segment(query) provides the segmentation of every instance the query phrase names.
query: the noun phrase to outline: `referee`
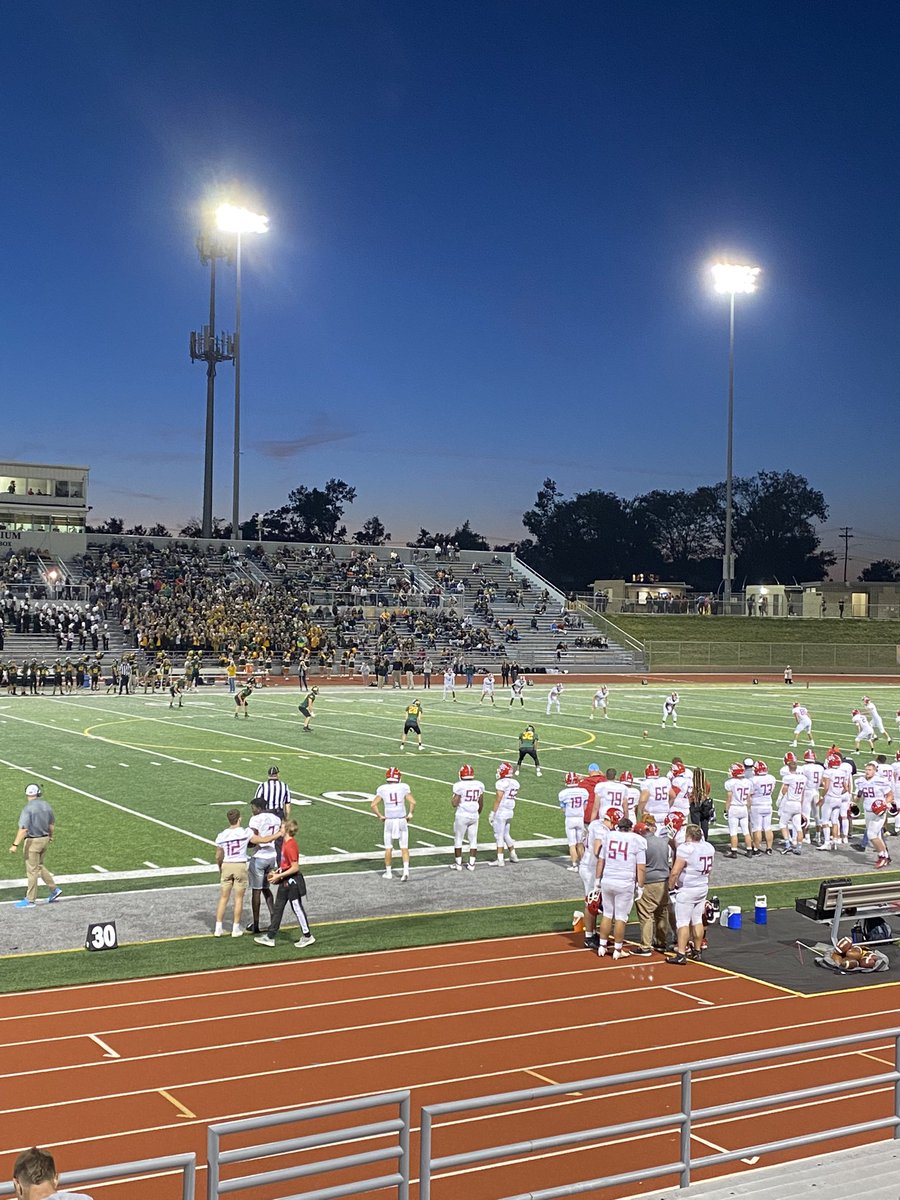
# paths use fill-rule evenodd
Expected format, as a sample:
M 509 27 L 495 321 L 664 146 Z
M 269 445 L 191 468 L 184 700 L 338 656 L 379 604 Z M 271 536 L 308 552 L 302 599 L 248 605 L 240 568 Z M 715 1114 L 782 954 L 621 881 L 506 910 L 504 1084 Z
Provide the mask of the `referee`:
M 254 800 L 260 805 L 262 809 L 273 814 L 283 823 L 287 821 L 290 815 L 291 805 L 291 796 L 289 788 L 280 778 L 278 765 L 271 765 L 268 770 L 266 780 L 258 786 Z M 283 839 L 280 837 L 275 840 L 276 860 L 280 864 Z

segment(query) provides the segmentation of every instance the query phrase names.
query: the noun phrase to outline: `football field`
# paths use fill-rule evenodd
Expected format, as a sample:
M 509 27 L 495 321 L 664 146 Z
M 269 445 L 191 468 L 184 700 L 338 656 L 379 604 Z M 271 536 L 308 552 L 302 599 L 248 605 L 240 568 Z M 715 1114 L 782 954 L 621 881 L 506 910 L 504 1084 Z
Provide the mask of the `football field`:
M 556 800 L 567 770 L 585 772 L 591 762 L 640 775 L 651 759 L 665 772 L 674 754 L 708 771 L 718 801 L 729 763 L 748 755 L 767 760 L 774 774 L 792 740 L 791 701 L 809 706 L 817 748 L 853 747 L 850 712 L 868 691 L 894 735 L 900 686 L 816 685 L 809 688 L 739 684 L 680 684 L 679 727 L 661 729 L 661 707 L 668 685 L 637 682 L 611 686 L 609 719 L 590 720 L 593 685 L 565 686 L 561 714 L 545 715 L 549 682 L 527 688 L 524 707 L 509 708 L 507 691 L 498 690 L 496 707 L 480 703 L 480 687 L 458 690 L 458 702 L 442 701 L 440 689 L 414 692 L 323 686 L 310 733 L 303 733 L 296 689 L 275 687 L 253 693 L 249 719 L 234 719 L 234 703 L 224 690 L 213 686 L 186 695 L 183 709 L 169 710 L 167 697 L 141 694 L 125 697 L 86 693 L 60 698 L 2 697 L 0 708 L 3 819 L 11 842 L 28 782 L 39 781 L 57 816 L 57 835 L 47 863 L 74 890 L 97 890 L 211 880 L 215 835 L 226 826 L 225 810 L 236 804 L 249 816 L 248 802 L 270 765 L 277 764 L 297 800 L 301 851 L 309 869 L 369 868 L 380 860 L 381 826 L 368 805 L 388 766 L 398 765 L 418 801 L 409 844 L 421 862 L 445 854 L 451 841 L 450 789 L 462 762 L 470 762 L 492 796 L 496 767 L 503 760 L 516 760 L 519 733 L 528 722 L 536 727 L 543 773 L 539 779 L 527 759 L 512 832 L 524 855 L 563 853 L 563 819 Z M 405 708 L 414 695 L 422 699 L 424 750 L 398 750 Z M 21 853 L 0 858 L 0 886 L 9 899 L 24 874 Z M 479 841 L 490 840 L 490 828 L 483 817 Z M 865 747 L 855 758 L 861 764 L 871 755 Z M 878 745 L 892 757 L 896 746 Z

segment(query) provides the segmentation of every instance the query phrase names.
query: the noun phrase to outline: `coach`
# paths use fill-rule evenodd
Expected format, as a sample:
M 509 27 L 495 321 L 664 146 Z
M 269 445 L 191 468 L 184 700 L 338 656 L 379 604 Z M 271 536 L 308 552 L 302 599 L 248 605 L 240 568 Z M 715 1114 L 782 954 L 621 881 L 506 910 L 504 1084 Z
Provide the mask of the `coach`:
M 26 789 L 26 803 L 19 817 L 19 827 L 9 852 L 15 854 L 20 844 L 24 841 L 27 888 L 25 898 L 15 902 L 17 908 L 33 907 L 36 902 L 37 888 L 39 879 L 50 888 L 49 902 L 55 902 L 61 894 L 61 889 L 56 886 L 54 878 L 44 866 L 43 861 L 48 846 L 53 837 L 55 826 L 55 815 L 49 803 L 42 798 L 42 790 L 38 784 L 30 784 Z
M 668 837 L 664 829 L 660 835 L 653 814 L 646 814 L 643 822 L 637 822 L 633 831 L 645 837 L 646 845 L 645 881 L 641 896 L 636 902 L 637 915 L 640 924 L 642 944 L 660 952 L 666 952 L 669 929 L 669 895 L 670 851 Z

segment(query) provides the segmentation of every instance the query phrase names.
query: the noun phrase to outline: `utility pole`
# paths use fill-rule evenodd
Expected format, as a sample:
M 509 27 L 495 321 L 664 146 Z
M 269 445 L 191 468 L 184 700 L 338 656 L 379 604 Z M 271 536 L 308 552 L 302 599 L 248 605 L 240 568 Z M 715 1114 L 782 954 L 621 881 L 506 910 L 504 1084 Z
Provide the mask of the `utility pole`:
M 192 361 L 204 361 L 207 365 L 207 394 L 203 505 L 201 532 L 202 538 L 210 538 L 212 534 L 213 453 L 214 433 L 214 401 L 216 366 L 220 362 L 233 360 L 235 351 L 234 336 L 223 332 L 217 336 L 215 332 L 216 312 L 216 262 L 218 258 L 228 257 L 228 251 L 213 238 L 201 234 L 196 242 L 201 262 L 210 264 L 210 300 L 209 323 L 199 332 L 192 332 L 190 340 L 190 354 Z
M 844 540 L 844 553 L 843 576 L 843 584 L 847 585 L 848 563 L 849 540 L 853 537 L 852 527 L 841 527 L 838 536 Z

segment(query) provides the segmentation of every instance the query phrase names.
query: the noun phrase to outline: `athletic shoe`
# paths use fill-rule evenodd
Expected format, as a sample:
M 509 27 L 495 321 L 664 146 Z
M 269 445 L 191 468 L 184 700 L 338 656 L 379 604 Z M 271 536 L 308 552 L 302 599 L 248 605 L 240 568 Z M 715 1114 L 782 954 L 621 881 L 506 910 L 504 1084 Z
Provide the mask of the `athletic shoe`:
M 252 922 L 245 927 L 247 932 L 257 935 L 260 933 L 260 927 Z
M 577 865 L 573 863 L 568 866 L 567 870 L 570 871 L 575 871 L 579 870 Z
M 220 937 L 224 936 L 224 931 L 220 928 L 214 930 L 214 937 Z
M 831 843 L 823 843 L 817 846 L 818 851 L 830 851 L 833 847 Z
M 468 862 L 466 865 L 466 870 L 470 871 L 474 871 L 475 869 L 475 864 L 472 862 Z
M 689 953 L 689 957 L 693 960 L 698 961 L 702 961 L 702 949 L 692 948 Z
M 513 774 L 514 774 L 515 778 L 519 776 L 519 770 L 517 769 L 515 769 Z
M 797 856 L 801 855 L 802 851 L 800 846 L 796 846 L 792 848 L 792 853 Z
M 62 893 L 62 889 L 59 887 L 55 887 L 51 892 L 48 898 L 48 903 L 54 903 L 61 897 Z
M 511 850 L 509 857 L 509 861 L 512 863 L 517 863 L 519 860 L 517 854 L 515 850 Z
M 781 850 L 782 855 L 786 855 L 793 852 L 793 847 L 788 843 L 783 846 Z
M 311 933 L 302 936 L 295 944 L 296 947 L 301 948 L 305 948 L 315 943 L 316 939 Z
M 275 943 L 274 938 L 267 934 L 263 934 L 254 938 L 255 943 L 269 947 L 274 947 Z
M 536 771 L 536 776 L 541 778 L 542 774 L 541 768 L 537 768 Z
M 505 862 L 501 859 L 497 859 L 488 861 L 488 866 L 493 867 L 505 867 Z
M 589 949 L 593 949 L 595 950 L 599 948 L 599 937 L 596 933 L 591 935 L 586 936 L 584 940 L 584 948 Z
M 605 957 L 607 954 L 607 947 L 605 943 L 603 944 L 599 944 L 597 951 L 598 957 Z
M 410 877 L 408 872 L 403 872 L 401 875 L 401 882 L 408 882 Z
M 27 897 L 19 900 L 14 903 L 14 907 L 21 909 L 35 907 L 35 902 L 27 900 Z
M 423 744 L 419 744 L 417 748 L 418 748 L 419 751 L 425 750 L 423 749 L 425 748 Z
M 450 869 L 458 871 L 462 871 L 462 864 L 460 863 L 454 862 L 450 864 Z
M 656 952 L 665 954 L 668 950 L 667 944 L 662 944 L 654 943 L 651 948 Z
M 392 879 L 392 869 L 387 869 L 383 872 L 382 877 L 384 879 Z
M 750 858 L 754 857 L 756 852 L 751 849 L 745 849 L 745 857 Z
M 401 743 L 400 742 L 399 747 L 400 751 L 405 751 L 405 744 Z
M 675 954 L 667 958 L 666 962 L 671 965 L 687 965 L 687 956 L 676 952 Z
M 623 948 L 619 949 L 615 949 L 612 956 L 613 960 L 617 960 L 623 958 L 631 957 L 631 952 Z
M 242 936 L 244 931 L 238 927 L 234 927 L 231 933 L 231 937 L 236 938 Z
M 737 854 L 736 850 L 732 849 L 728 851 L 726 856 L 731 859 L 737 859 Z
M 772 848 L 767 848 L 763 853 L 766 855 L 770 856 L 774 853 L 773 852 Z

